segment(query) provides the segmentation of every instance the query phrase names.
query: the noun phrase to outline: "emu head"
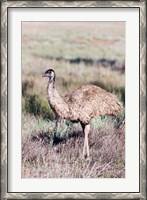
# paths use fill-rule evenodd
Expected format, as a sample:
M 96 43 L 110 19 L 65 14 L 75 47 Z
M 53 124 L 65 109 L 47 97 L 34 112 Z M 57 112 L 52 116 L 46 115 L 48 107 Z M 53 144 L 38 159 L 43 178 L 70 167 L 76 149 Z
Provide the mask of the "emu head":
M 44 74 L 43 73 L 42 77 L 48 77 L 49 78 L 49 82 L 51 82 L 55 81 L 55 71 L 53 69 L 50 69 L 46 70 Z

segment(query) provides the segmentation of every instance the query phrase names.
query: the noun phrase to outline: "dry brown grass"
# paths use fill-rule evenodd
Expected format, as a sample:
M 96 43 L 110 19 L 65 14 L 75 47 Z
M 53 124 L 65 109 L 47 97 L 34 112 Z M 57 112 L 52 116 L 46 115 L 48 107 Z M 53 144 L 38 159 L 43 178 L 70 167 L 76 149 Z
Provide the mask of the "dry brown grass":
M 121 178 L 125 177 L 125 126 L 120 126 L 120 128 L 115 128 L 112 120 L 108 119 L 106 123 L 103 124 L 99 130 L 92 128 L 90 132 L 89 138 L 90 152 L 91 155 L 90 160 L 83 160 L 82 155 L 84 136 L 79 125 L 75 126 L 71 128 L 66 137 L 59 135 L 55 147 L 50 144 L 52 136 L 52 132 L 51 129 L 47 131 L 32 131 L 32 134 L 23 134 L 22 142 L 22 177 L 25 178 L 99 178 Z

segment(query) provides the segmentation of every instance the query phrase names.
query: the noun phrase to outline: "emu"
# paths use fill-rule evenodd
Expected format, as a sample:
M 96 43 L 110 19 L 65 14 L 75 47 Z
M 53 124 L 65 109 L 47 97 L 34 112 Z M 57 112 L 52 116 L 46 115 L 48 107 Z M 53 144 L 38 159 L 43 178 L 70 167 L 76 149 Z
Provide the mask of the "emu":
M 45 71 L 45 73 L 41 76 L 46 77 L 48 77 L 47 93 L 48 97 L 47 96 L 48 100 L 50 106 L 54 112 L 56 116 L 56 128 L 57 130 L 58 120 L 59 118 L 64 119 L 68 119 L 74 122 L 80 122 L 84 133 L 85 135 L 83 153 L 83 157 L 88 159 L 90 154 L 89 151 L 88 136 L 90 129 L 90 122 L 94 117 L 99 116 L 106 115 L 110 115 L 114 116 L 118 115 L 123 112 L 123 107 L 121 103 L 118 99 L 117 96 L 104 90 L 97 86 L 89 84 L 81 86 L 80 88 L 74 91 L 70 92 L 63 97 L 60 95 L 56 89 L 55 84 L 55 79 L 56 75 L 54 70 L 53 69 L 49 69 Z M 56 136 L 56 130 L 54 133 L 54 140 Z

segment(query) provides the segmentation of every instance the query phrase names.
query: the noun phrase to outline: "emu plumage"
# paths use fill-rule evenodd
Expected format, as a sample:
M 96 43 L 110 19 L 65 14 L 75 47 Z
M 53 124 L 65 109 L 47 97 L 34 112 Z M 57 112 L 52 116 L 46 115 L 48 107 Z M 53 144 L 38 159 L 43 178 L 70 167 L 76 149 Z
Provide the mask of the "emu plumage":
M 72 121 L 80 122 L 82 126 L 85 137 L 83 153 L 83 157 L 89 157 L 89 153 L 88 136 L 90 129 L 90 120 L 97 116 L 109 115 L 113 115 L 114 116 L 118 115 L 123 112 L 123 107 L 121 103 L 118 99 L 117 96 L 104 90 L 97 86 L 88 84 L 89 85 L 84 85 L 78 89 L 69 93 L 63 97 L 59 94 L 55 87 L 55 71 L 51 69 L 49 69 L 44 73 L 43 77 L 48 77 L 49 79 L 47 89 L 48 101 L 51 107 L 55 113 L 57 117 L 63 118 L 65 119 L 69 119 Z

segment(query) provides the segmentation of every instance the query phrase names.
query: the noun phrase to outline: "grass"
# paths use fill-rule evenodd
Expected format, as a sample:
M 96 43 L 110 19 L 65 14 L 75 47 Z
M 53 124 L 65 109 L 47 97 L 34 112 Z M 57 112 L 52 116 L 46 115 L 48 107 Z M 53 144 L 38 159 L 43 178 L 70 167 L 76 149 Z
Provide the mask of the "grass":
M 125 144 L 124 125 L 123 130 L 114 128 L 113 121 L 109 118 L 105 119 L 105 124 L 104 122 L 102 126 L 100 119 L 94 122 L 97 124 L 99 120 L 100 125 L 99 129 L 92 125 L 92 128 L 89 137 L 89 141 L 91 157 L 90 160 L 82 160 L 82 154 L 84 138 L 80 125 L 78 124 L 68 127 L 64 124 L 65 128 L 60 128 L 60 135 L 58 136 L 58 140 L 55 146 L 52 147 L 51 142 L 53 131 L 54 123 L 50 122 L 46 122 L 43 120 L 39 121 L 34 117 L 30 116 L 24 117 L 25 125 L 23 128 L 22 147 L 22 177 L 25 178 L 120 178 L 125 177 L 125 173 L 124 166 L 125 168 L 124 156 L 125 158 L 124 152 Z M 69 135 L 61 134 L 62 132 L 67 133 L 67 130 L 70 130 Z
M 116 22 L 111 24 L 109 23 L 83 23 L 81 26 L 81 23 L 48 23 L 34 23 L 30 24 L 25 21 L 22 25 L 23 31 L 24 29 L 23 36 L 23 41 L 24 43 L 23 48 L 25 55 L 32 55 L 38 57 L 46 58 L 50 56 L 57 57 L 81 57 L 98 58 L 96 57 L 103 58 L 112 58 L 123 59 L 125 52 L 124 39 L 125 31 L 123 25 Z M 43 29 L 40 32 L 40 26 Z M 116 27 L 114 30 L 114 25 Z M 113 32 L 111 31 L 113 27 Z
M 90 160 L 83 160 L 82 157 L 84 138 L 80 124 L 74 124 L 69 121 L 62 121 L 58 130 L 56 145 L 52 147 L 52 141 L 55 124 L 54 118 L 54 114 L 48 104 L 46 91 L 47 83 L 47 79 L 42 79 L 42 74 L 46 69 L 51 68 L 55 70 L 56 74 L 56 87 L 60 94 L 64 95 L 68 92 L 73 90 L 84 84 L 90 83 L 101 87 L 106 90 L 116 94 L 125 107 L 125 73 L 119 70 L 125 59 L 125 34 L 124 23 L 104 23 L 100 22 L 90 23 L 52 23 L 36 22 L 32 23 L 22 22 L 22 178 L 125 178 L 125 127 L 121 118 L 113 118 L 106 116 L 94 118 L 91 122 L 91 128 L 89 136 L 90 152 Z M 87 63 L 83 61 L 71 63 L 72 59 L 77 60 L 89 59 L 93 61 L 100 59 L 105 59 L 108 61 L 113 59 L 117 62 L 114 70 L 108 62 L 103 64 Z

